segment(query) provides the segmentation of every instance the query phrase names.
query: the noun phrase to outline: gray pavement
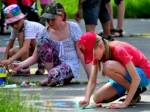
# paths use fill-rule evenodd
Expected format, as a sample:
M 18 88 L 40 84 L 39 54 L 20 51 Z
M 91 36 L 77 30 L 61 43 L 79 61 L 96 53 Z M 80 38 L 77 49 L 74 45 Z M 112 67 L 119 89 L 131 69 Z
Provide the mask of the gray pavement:
M 149 31 L 150 27 L 150 19 L 125 19 L 124 22 L 124 29 L 125 35 L 136 34 L 150 34 L 150 29 Z M 101 25 L 99 21 L 96 29 L 96 30 L 99 34 L 100 31 L 102 31 Z M 85 27 L 83 23 L 84 23 L 83 19 L 80 24 L 80 25 L 82 29 L 82 31 L 85 31 Z M 115 27 L 117 23 L 117 22 L 116 18 L 114 21 Z
M 28 102 L 30 105 L 40 109 L 40 112 L 50 112 L 48 111 L 57 112 L 84 112 L 128 112 L 126 111 L 135 112 L 150 112 L 150 85 L 146 93 L 142 94 L 142 99 L 140 103 L 139 103 L 135 106 L 124 109 L 111 110 L 106 108 L 101 108 L 83 109 L 79 108 L 77 102 L 83 98 L 85 91 L 87 79 L 84 71 L 82 67 L 81 66 L 80 72 L 81 70 L 81 76 L 79 79 L 75 80 L 69 85 L 68 85 L 61 87 L 56 87 L 50 88 L 52 87 L 46 87 L 42 88 L 40 87 L 24 88 L 20 88 L 22 98 L 23 97 L 25 97 L 29 95 L 37 95 L 38 97 L 37 99 L 29 100 Z M 125 30 L 126 33 L 124 38 L 116 38 L 119 40 L 126 41 L 133 44 L 143 52 L 144 52 L 146 56 L 150 59 L 150 47 L 149 42 L 150 44 L 150 35 L 145 37 L 144 36 L 140 37 L 141 36 L 135 37 L 130 37 L 131 34 L 149 34 L 150 33 L 149 28 L 150 30 L 150 20 L 145 20 L 141 19 L 143 20 L 125 20 L 124 24 Z M 31 80 L 35 81 L 44 79 L 47 76 L 32 76 L 30 77 L 12 77 L 15 78 L 13 79 L 18 81 Z M 8 36 L 0 36 L 0 47 L 2 47 L 6 45 L 8 38 Z M 97 88 L 104 84 L 107 80 L 107 77 L 98 76 L 101 83 L 97 84 Z M 85 31 L 84 28 L 84 24 L 82 20 L 80 24 L 83 31 Z M 101 28 L 99 24 L 99 27 L 97 27 L 97 32 L 99 32 Z M 3 53 L 0 53 L 0 57 L 2 58 Z M 104 106 L 108 105 L 109 104 L 104 104 Z

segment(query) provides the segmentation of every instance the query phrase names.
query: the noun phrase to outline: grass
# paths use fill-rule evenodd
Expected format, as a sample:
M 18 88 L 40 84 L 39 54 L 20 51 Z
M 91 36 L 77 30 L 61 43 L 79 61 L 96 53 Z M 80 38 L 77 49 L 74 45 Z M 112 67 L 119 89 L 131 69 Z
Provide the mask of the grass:
M 27 106 L 26 102 L 29 98 L 30 100 L 32 99 L 36 99 L 38 98 L 34 95 L 35 96 L 31 95 L 30 97 L 28 96 L 24 97 L 24 98 L 20 96 L 20 92 L 15 90 L 5 89 L 0 89 L 0 112 L 39 112 L 39 110 L 35 108 L 34 108 L 31 106 Z

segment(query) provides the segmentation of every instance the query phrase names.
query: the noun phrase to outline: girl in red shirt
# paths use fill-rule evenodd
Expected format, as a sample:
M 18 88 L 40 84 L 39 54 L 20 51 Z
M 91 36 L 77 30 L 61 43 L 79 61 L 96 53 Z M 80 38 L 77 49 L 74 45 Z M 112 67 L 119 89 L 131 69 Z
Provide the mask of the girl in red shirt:
M 124 108 L 131 104 L 132 101 L 136 99 L 137 100 L 136 102 L 140 100 L 140 96 L 139 94 L 144 91 L 139 88 L 145 89 L 148 84 L 149 84 L 150 80 L 150 63 L 143 53 L 129 43 L 118 41 L 113 41 L 109 42 L 101 37 L 91 32 L 89 32 L 82 35 L 78 43 L 78 46 L 82 52 L 84 56 L 85 62 L 87 64 L 92 62 L 92 70 L 88 84 L 84 100 L 79 102 L 81 106 L 86 106 L 89 104 L 90 98 L 93 92 L 96 85 L 97 71 L 101 70 L 103 75 L 108 77 L 111 79 L 106 84 L 97 90 L 93 98 L 95 103 L 97 104 L 115 99 L 125 95 L 126 90 L 127 92 L 127 97 L 120 103 L 111 103 L 108 108 Z

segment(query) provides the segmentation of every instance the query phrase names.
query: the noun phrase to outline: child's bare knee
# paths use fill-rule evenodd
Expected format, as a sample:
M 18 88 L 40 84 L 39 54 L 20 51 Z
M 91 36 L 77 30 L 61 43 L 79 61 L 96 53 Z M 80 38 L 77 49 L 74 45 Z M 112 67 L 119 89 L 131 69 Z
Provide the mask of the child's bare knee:
M 102 98 L 97 95 L 94 95 L 93 100 L 96 104 L 100 103 L 104 100 Z

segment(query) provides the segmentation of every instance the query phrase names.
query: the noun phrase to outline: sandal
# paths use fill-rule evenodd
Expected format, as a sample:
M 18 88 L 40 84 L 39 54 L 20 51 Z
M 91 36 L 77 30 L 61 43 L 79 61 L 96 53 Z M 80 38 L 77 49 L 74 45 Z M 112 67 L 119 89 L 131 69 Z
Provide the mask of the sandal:
M 113 36 L 107 35 L 109 36 L 103 36 L 103 38 L 109 41 L 114 41 L 114 40 Z
M 111 29 L 111 33 L 113 37 L 123 37 L 123 30 L 121 29 Z
M 98 35 L 107 40 L 112 41 L 114 40 L 113 36 L 109 35 L 107 36 L 103 36 L 105 35 L 101 32 L 102 33 L 98 33 Z

